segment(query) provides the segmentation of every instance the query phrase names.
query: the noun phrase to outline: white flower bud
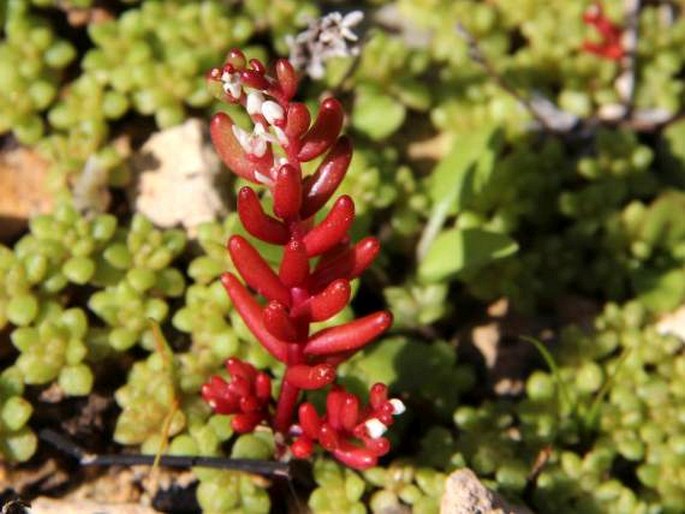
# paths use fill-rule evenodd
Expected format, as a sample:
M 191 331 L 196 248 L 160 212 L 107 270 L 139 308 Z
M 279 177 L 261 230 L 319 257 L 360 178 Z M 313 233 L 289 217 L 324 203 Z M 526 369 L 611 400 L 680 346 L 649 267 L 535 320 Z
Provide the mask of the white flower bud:
M 257 124 L 252 134 L 250 134 L 236 125 L 231 126 L 234 135 L 241 146 L 246 153 L 259 157 L 264 156 L 267 150 L 267 140 L 264 134 L 265 130 L 261 124 Z
M 261 113 L 262 107 L 263 102 L 264 104 L 264 97 L 261 92 L 256 91 L 252 91 L 247 95 L 246 108 L 248 114 L 252 115 L 256 114 Z
M 250 135 L 246 131 L 234 124 L 231 128 L 234 135 L 236 139 L 244 150 L 248 153 L 250 151 L 249 144 Z
M 367 430 L 368 434 L 372 439 L 376 439 L 382 436 L 387 430 L 386 425 L 382 423 L 379 419 L 375 418 L 371 418 L 364 423 Z
M 274 125 L 275 122 L 280 121 L 284 119 L 284 111 L 282 107 L 276 102 L 270 100 L 264 102 L 262 106 L 262 113 L 265 118 L 270 125 Z
M 223 91 L 230 95 L 236 99 L 240 98 L 242 91 L 242 86 L 239 73 L 235 73 L 231 74 L 225 71 L 221 74 L 221 80 L 223 83 Z
M 405 412 L 406 411 L 406 407 L 402 401 L 396 398 L 393 398 L 389 400 L 389 402 L 393 408 L 393 415 L 399 415 Z
M 289 141 L 284 131 L 280 128 L 276 126 L 273 126 L 273 129 L 279 144 L 284 147 L 288 145 Z

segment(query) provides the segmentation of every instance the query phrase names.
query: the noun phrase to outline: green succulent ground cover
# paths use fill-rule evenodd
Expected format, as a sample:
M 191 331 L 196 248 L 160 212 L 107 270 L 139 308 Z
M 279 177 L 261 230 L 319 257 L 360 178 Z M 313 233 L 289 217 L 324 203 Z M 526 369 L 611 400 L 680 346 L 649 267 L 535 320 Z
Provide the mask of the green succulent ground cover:
M 639 12 L 633 111 L 661 109 L 669 123 L 602 122 L 601 109 L 620 100 L 615 84 L 621 65 L 582 51 L 582 42 L 597 35 L 581 21 L 586 1 L 398 0 L 357 4 L 367 15 L 361 55 L 331 61 L 322 80 L 304 80 L 302 100 L 314 103 L 323 92 L 334 91 L 346 105 L 356 152 L 342 192 L 354 196 L 358 210 L 355 235 L 378 234 L 383 244 L 382 255 L 357 286 L 352 309 L 361 314 L 384 302 L 396 315 L 392 332 L 340 368 L 346 387 L 363 394 L 374 381 L 384 381 L 409 407 L 391 434 L 394 450 L 380 467 L 359 474 L 321 456 L 312 462 L 313 486 L 297 490 L 314 513 L 379 513 L 405 506 L 417 513 L 436 513 L 447 473 L 468 465 L 491 487 L 538 512 L 685 513 L 685 355 L 683 339 L 658 331 L 657 319 L 685 303 L 685 137 L 683 75 L 685 19 L 669 2 L 644 2 Z M 39 459 L 37 431 L 45 426 L 60 429 L 60 420 L 39 416 L 44 390 L 58 388 L 65 404 L 96 392 L 117 402 L 108 426 L 100 430 L 101 450 L 119 451 L 126 446 L 147 453 L 270 458 L 274 442 L 269 434 L 234 436 L 225 416 L 214 416 L 199 398 L 199 387 L 233 355 L 280 376 L 282 369 L 254 340 L 232 307 L 217 278 L 231 266 L 224 247 L 228 235 L 241 230 L 235 214 L 200 227 L 193 242 L 180 230 L 161 230 L 120 201 L 110 213 L 82 213 L 72 206 L 69 189 L 93 155 L 116 193 L 131 180 L 126 158 L 114 141 L 123 134 L 167 128 L 195 115 L 207 119 L 215 107 L 204 85 L 204 72 L 235 45 L 266 59 L 287 53 L 286 36 L 296 34 L 321 8 L 306 0 L 224 2 L 219 0 L 114 2 L 103 19 L 71 27 L 66 11 L 92 8 L 93 1 L 9 0 L 0 5 L 0 138 L 33 147 L 52 164 L 48 182 L 57 199 L 55 211 L 32 219 L 25 235 L 0 248 L 0 458 L 13 464 Z M 488 303 L 503 297 L 530 319 L 552 321 L 553 338 L 544 354 L 519 364 L 527 376 L 522 393 L 500 397 L 490 389 L 483 364 L 463 347 L 465 328 L 481 319 Z M 265 512 L 285 501 L 283 490 L 248 474 L 196 468 L 198 502 L 206 513 Z M 539 94 L 579 119 L 579 129 L 549 134 L 519 102 Z M 568 322 L 556 300 L 580 295 L 600 312 L 589 324 Z M 472 59 L 457 22 L 475 37 L 491 69 Z M 607 15 L 621 24 L 622 2 L 606 2 Z M 392 27 L 377 13 L 394 8 Z

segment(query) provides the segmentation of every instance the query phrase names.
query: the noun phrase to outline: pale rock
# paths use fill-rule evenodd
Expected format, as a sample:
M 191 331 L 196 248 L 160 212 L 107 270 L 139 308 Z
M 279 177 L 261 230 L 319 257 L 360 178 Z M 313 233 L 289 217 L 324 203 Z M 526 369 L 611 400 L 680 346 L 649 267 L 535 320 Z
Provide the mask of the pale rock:
M 202 223 L 212 221 L 227 213 L 225 199 L 216 185 L 222 182 L 220 162 L 208 140 L 206 133 L 206 127 L 200 120 L 192 119 L 179 126 L 154 134 L 132 158 L 132 166 L 137 178 L 135 186 L 133 205 L 137 211 L 145 215 L 157 226 L 167 228 L 182 225 L 190 237 L 195 237 L 197 226 Z
M 445 489 L 440 506 L 440 514 L 533 514 L 528 508 L 521 506 L 512 506 L 498 495 L 484 486 L 470 469 L 464 468 L 453 472 L 446 479 Z

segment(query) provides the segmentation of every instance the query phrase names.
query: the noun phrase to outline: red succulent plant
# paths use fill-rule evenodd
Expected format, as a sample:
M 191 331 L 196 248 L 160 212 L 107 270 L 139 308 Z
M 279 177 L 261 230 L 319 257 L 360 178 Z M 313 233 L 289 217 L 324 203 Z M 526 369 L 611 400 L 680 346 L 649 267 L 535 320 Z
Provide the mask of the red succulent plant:
M 207 80 L 223 101 L 243 105 L 255 126 L 250 133 L 237 126 L 225 112 L 214 115 L 210 128 L 213 144 L 225 164 L 240 177 L 268 189 L 273 199 L 273 216 L 263 210 L 257 190 L 245 186 L 238 192 L 237 211 L 247 233 L 264 242 L 285 247 L 279 269 L 275 272 L 248 240 L 236 234 L 228 240 L 228 252 L 245 285 L 232 272 L 222 275 L 223 285 L 244 322 L 267 351 L 286 366 L 275 408 L 271 400 L 271 380 L 267 374 L 233 358 L 225 363 L 232 378 L 229 383 L 216 376 L 202 387 L 203 398 L 219 413 L 234 414 L 232 425 L 237 432 L 250 432 L 260 423 L 267 423 L 285 440 L 296 437 L 290 453 L 299 458 L 309 457 L 316 441 L 348 466 L 361 469 L 374 465 L 378 457 L 388 451 L 389 443 L 380 434 L 404 408 L 399 400 L 386 400 L 387 388 L 380 383 L 371 388 L 370 405 L 362 410 L 359 398 L 333 385 L 328 392 L 326 413 L 321 419 L 309 402 L 299 406 L 299 426 L 295 417 L 302 390 L 321 389 L 335 382 L 337 366 L 389 328 L 393 320 L 390 312 L 382 311 L 310 334 L 310 323 L 331 319 L 350 302 L 351 282 L 371 264 L 381 248 L 377 239 L 369 236 L 353 244 L 348 233 L 354 220 L 354 202 L 348 195 L 339 196 L 319 223 L 314 216 L 327 204 L 343 179 L 353 154 L 350 140 L 340 134 L 345 116 L 341 104 L 334 98 L 323 99 L 314 122 L 307 105 L 293 100 L 299 82 L 292 66 L 286 59 L 277 60 L 271 75 L 259 60 L 247 61 L 241 50 L 231 50 L 223 67 L 210 70 Z M 323 157 L 314 172 L 304 177 L 302 163 Z M 259 302 L 249 289 L 265 300 Z
M 601 38 L 600 42 L 583 41 L 583 49 L 588 52 L 609 60 L 621 60 L 625 54 L 625 50 L 622 42 L 623 28 L 613 22 L 606 16 L 600 3 L 595 3 L 588 8 L 583 15 L 583 20 L 585 24 L 594 26 Z

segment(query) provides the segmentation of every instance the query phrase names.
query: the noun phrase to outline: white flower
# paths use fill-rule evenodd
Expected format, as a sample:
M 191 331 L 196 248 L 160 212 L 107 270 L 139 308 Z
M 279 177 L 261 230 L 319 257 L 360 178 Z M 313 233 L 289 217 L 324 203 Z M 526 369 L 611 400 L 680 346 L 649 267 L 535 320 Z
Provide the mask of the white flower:
M 256 180 L 261 183 L 269 187 L 273 186 L 274 183 L 272 179 L 258 171 L 255 170 L 253 173 Z
M 273 129 L 279 144 L 284 147 L 288 146 L 289 141 L 284 131 L 280 128 L 276 126 L 272 126 Z
M 406 408 L 403 402 L 397 398 L 393 398 L 389 400 L 389 402 L 393 408 L 393 415 L 399 415 L 405 412 Z
M 387 430 L 386 425 L 376 418 L 371 418 L 364 422 L 368 434 L 372 439 L 376 439 L 382 436 Z
M 273 143 L 276 143 L 276 139 L 267 129 L 262 123 L 255 123 L 254 134 L 262 138 L 266 141 Z
M 353 11 L 345 15 L 340 24 L 341 35 L 346 39 L 355 42 L 358 40 L 358 36 L 349 29 L 359 24 L 363 19 L 364 15 L 362 11 L 358 10 L 357 11 Z
M 262 114 L 270 125 L 274 125 L 278 121 L 284 120 L 284 110 L 276 101 L 269 100 L 262 103 L 261 110 Z
M 224 71 L 220 77 L 223 84 L 223 89 L 226 93 L 231 95 L 235 99 L 239 99 L 241 95 L 242 91 L 242 86 L 239 73 L 231 73 Z
M 249 154 L 259 157 L 264 156 L 267 150 L 267 139 L 264 134 L 265 132 L 263 125 L 259 124 L 256 124 L 252 134 L 247 132 L 236 125 L 231 126 L 233 133 L 236 139 L 244 150 Z
M 247 94 L 246 109 L 248 114 L 252 115 L 256 114 L 261 113 L 264 101 L 264 97 L 262 93 L 258 91 L 253 91 Z
M 290 37 L 286 41 L 290 48 L 290 60 L 296 68 L 303 69 L 313 78 L 317 79 L 322 77 L 324 73 L 324 63 L 334 57 L 345 57 L 359 54 L 359 45 L 349 45 L 358 41 L 358 37 L 351 28 L 360 23 L 363 18 L 363 11 L 352 11 L 344 16 L 338 12 L 334 12 L 312 22 L 306 30 L 300 33 L 294 38 Z

